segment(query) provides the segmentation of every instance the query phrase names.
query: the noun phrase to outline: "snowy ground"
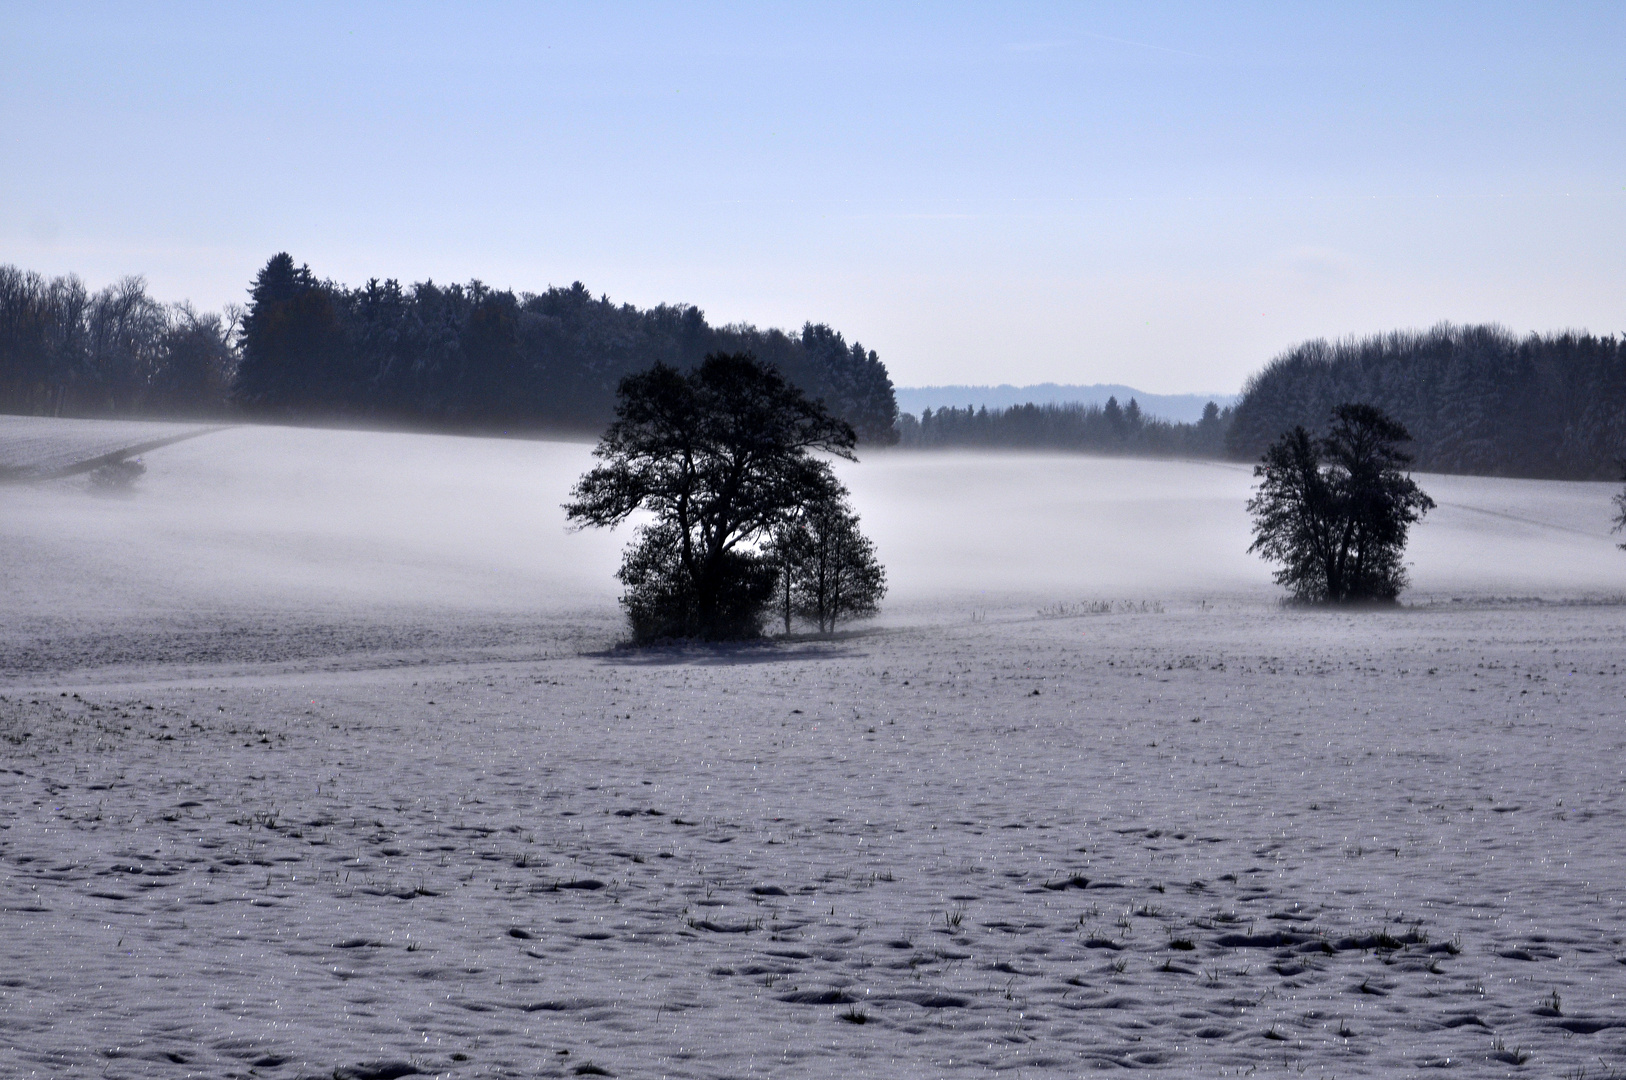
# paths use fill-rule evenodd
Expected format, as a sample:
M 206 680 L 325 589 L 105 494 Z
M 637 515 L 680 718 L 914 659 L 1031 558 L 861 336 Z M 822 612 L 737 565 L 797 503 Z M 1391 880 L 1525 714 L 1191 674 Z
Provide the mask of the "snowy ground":
M 206 429 L 194 424 L 173 424 L 132 421 L 98 421 L 8 416 L 0 416 L 0 479 L 48 474 L 83 461 L 123 449 Z
M 97 498 L 72 481 L 0 492 L 0 1075 L 39 1076 L 538 1076 L 1063 1076 L 1125 1066 L 1183 1075 L 1388 1076 L 1436 1065 L 1466 1076 L 1626 1075 L 1626 895 L 1622 628 L 1626 559 L 1607 535 L 1609 486 L 1422 477 L 1442 506 L 1416 533 L 1413 608 L 1358 615 L 1278 609 L 1266 569 L 1245 556 L 1247 470 L 1214 464 L 880 454 L 846 473 L 895 585 L 886 620 L 845 639 L 713 650 L 616 651 L 613 570 L 622 535 L 566 534 L 556 506 L 589 458 L 583 445 L 244 428 L 163 448 L 130 499 Z

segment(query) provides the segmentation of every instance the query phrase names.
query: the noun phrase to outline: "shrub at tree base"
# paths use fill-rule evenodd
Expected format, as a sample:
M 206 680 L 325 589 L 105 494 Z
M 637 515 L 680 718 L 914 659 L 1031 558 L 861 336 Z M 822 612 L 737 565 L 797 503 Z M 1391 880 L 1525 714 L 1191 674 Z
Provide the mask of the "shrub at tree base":
M 1345 404 L 1334 409 L 1330 434 L 1318 439 L 1298 425 L 1269 447 L 1253 474 L 1262 481 L 1247 507 L 1254 517 L 1254 540 L 1248 549 L 1283 565 L 1274 575 L 1275 581 L 1292 589 L 1296 598 L 1310 602 L 1393 602 L 1408 583 L 1402 560 L 1410 526 L 1436 505 L 1401 469 L 1412 460 L 1396 447 L 1410 438 L 1405 428 L 1368 404 Z
M 626 588 L 622 600 L 635 640 L 644 642 L 678 638 L 742 639 L 760 636 L 766 608 L 772 597 L 777 579 L 776 567 L 757 552 L 727 551 L 719 562 L 708 612 L 703 616 L 699 593 L 684 568 L 682 541 L 673 525 L 664 522 L 640 528 L 635 543 L 629 547 L 617 576 Z
M 1613 496 L 1612 501 L 1616 508 L 1616 513 L 1613 521 L 1612 532 L 1620 532 L 1626 529 L 1626 488 L 1622 491 Z M 1626 482 L 1626 461 L 1619 463 L 1622 473 L 1622 479 Z M 1616 545 L 1626 551 L 1626 542 Z
M 139 478 L 145 474 L 146 467 L 139 457 L 114 461 L 100 466 L 90 473 L 89 478 L 92 489 L 104 492 L 128 492 Z

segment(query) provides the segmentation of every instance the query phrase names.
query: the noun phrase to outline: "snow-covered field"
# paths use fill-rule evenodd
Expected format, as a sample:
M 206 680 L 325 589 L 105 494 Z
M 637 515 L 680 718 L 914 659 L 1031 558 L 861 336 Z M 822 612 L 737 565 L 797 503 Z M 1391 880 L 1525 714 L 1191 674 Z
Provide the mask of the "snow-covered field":
M 1065 1076 L 1123 1066 L 1188 1075 L 1392 1076 L 1435 1065 L 1465 1076 L 1626 1075 L 1626 717 L 1621 650 L 1626 561 L 1608 533 L 1610 486 L 1421 476 L 1441 507 L 1415 532 L 1412 607 L 1379 614 L 1279 609 L 1266 567 L 1246 555 L 1248 469 L 1210 463 L 876 454 L 844 472 L 894 584 L 885 619 L 841 640 L 715 649 L 617 652 L 614 568 L 624 535 L 566 532 L 557 506 L 589 459 L 586 445 L 243 427 L 155 450 L 132 498 L 94 496 L 77 480 L 0 491 L 0 1076 L 574 1076 Z M 102 435 L 62 421 L 51 452 L 69 457 Z
M 32 476 L 51 473 L 68 466 L 122 449 L 205 429 L 201 425 L 134 421 L 97 421 L 7 416 L 0 416 L 0 478 L 21 474 Z

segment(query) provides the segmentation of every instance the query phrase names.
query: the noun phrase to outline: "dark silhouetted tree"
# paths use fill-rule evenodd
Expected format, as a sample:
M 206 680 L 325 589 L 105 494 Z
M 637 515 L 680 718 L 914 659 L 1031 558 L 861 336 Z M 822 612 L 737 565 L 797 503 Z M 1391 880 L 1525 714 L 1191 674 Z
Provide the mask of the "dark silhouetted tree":
M 462 326 L 460 348 L 463 364 L 458 387 L 459 413 L 487 424 L 512 422 L 521 411 L 519 399 L 508 392 L 519 387 L 522 362 L 518 332 L 519 310 L 512 293 L 491 292 L 482 288 Z
M 1227 418 L 1222 417 L 1221 411 L 1215 402 L 1210 401 L 1205 404 L 1199 421 L 1196 423 L 1192 441 L 1200 452 L 1217 455 L 1223 448 L 1224 435 Z
M 164 362 L 164 339 L 170 324 L 167 309 L 147 295 L 144 279 L 133 276 L 124 278 L 92 296 L 86 314 L 86 348 L 81 369 L 84 375 L 83 394 L 112 414 L 134 412 L 146 403 L 147 391 Z
M 846 489 L 836 488 L 823 499 L 807 505 L 790 514 L 774 532 L 769 551 L 777 570 L 776 599 L 787 634 L 791 631 L 793 616 L 808 619 L 822 632 L 832 631 L 839 622 L 875 615 L 886 589 L 885 571 L 877 559 L 873 543 L 860 532 L 859 519 L 846 502 Z
M 1108 425 L 1114 435 L 1121 439 L 1126 435 L 1126 423 L 1124 413 L 1115 396 L 1110 396 L 1103 410 L 1103 414 Z
M 1254 519 L 1254 540 L 1249 549 L 1282 566 L 1273 577 L 1301 600 L 1315 602 L 1393 601 L 1407 583 L 1402 558 L 1410 526 L 1435 505 L 1402 470 L 1411 461 L 1397 446 L 1410 438 L 1405 428 L 1368 404 L 1345 404 L 1333 409 L 1333 427 L 1326 437 L 1318 439 L 1297 425 L 1269 447 L 1253 473 L 1262 482 L 1247 506 Z
M 163 342 L 164 359 L 153 374 L 149 389 L 149 404 L 155 410 L 170 415 L 205 415 L 218 411 L 228 395 L 233 377 L 236 357 L 232 342 L 235 326 L 232 312 L 225 317 L 212 313 L 199 314 L 185 302 L 173 306 L 173 318 Z
M 1626 530 L 1626 487 L 1611 498 L 1616 508 L 1616 512 L 1611 531 L 1616 533 Z M 1626 481 L 1626 461 L 1621 464 L 1623 481 Z M 1626 542 L 1616 545 L 1623 550 L 1626 550 Z
M 256 277 L 242 330 L 242 352 L 234 394 L 242 406 L 254 412 L 300 416 L 329 415 L 342 411 L 346 378 L 342 369 L 349 351 L 329 289 L 314 279 L 307 266 L 296 267 L 287 252 L 274 255 Z
M 627 552 L 619 575 L 627 589 L 622 599 L 638 641 L 677 636 L 717 640 L 758 635 L 775 582 L 774 566 L 761 549 L 775 527 L 801 509 L 839 496 L 840 488 L 827 462 L 812 455 L 817 451 L 853 460 L 854 430 L 786 380 L 779 371 L 747 354 L 712 354 L 688 374 L 663 364 L 621 380 L 615 418 L 593 453 L 603 462 L 581 477 L 564 509 L 577 526 L 615 526 L 640 509 L 655 515 Z

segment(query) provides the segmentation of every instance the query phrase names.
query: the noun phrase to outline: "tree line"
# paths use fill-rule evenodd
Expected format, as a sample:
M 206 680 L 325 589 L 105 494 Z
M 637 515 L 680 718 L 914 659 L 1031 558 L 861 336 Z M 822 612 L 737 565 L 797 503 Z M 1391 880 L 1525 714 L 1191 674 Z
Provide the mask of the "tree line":
M 1137 405 L 1030 404 L 1008 408 L 947 408 L 898 416 L 899 444 L 912 448 L 1008 448 L 1154 456 L 1208 456 L 1255 462 L 1276 439 L 1296 427 L 1323 432 L 1334 407 L 1354 401 L 1373 405 L 1409 431 L 1414 465 L 1423 471 L 1565 479 L 1615 479 L 1626 456 L 1626 338 L 1571 332 L 1516 337 L 1501 327 L 1440 325 L 1425 331 L 1403 331 L 1337 342 L 1316 339 L 1289 348 L 1249 379 L 1236 406 L 1222 409 L 1211 403 L 1198 423 L 1173 423 L 1143 415 Z
M 1031 404 L 1005 408 L 946 408 L 899 415 L 888 370 L 876 354 L 825 325 L 806 323 L 798 333 L 739 324 L 713 327 L 694 306 L 662 304 L 645 310 L 593 295 L 580 283 L 535 293 L 493 289 L 478 281 L 449 285 L 372 280 L 354 289 L 323 279 L 280 252 L 254 278 L 248 306 L 212 313 L 151 298 L 141 277 L 129 277 L 94 293 L 74 276 L 51 278 L 0 264 L 0 411 L 33 415 L 192 417 L 239 415 L 291 421 L 347 421 L 471 431 L 600 430 L 612 417 L 620 379 L 659 363 L 688 372 L 710 354 L 751 353 L 853 426 L 861 442 L 918 448 L 1008 448 L 1154 456 L 1224 456 L 1247 462 L 1296 425 L 1319 431 L 1333 407 L 1353 400 L 1375 405 L 1410 431 L 1416 468 L 1433 471 L 1570 479 L 1613 478 L 1626 451 L 1626 338 L 1570 332 L 1517 338 L 1499 326 L 1440 326 L 1331 343 L 1319 339 L 1293 346 L 1250 379 L 1234 409 L 1211 404 L 1197 423 L 1174 423 L 1145 415 L 1138 405 Z
M 1226 435 L 1226 451 L 1237 460 L 1257 459 L 1271 442 L 1297 425 L 1318 431 L 1335 405 L 1356 400 L 1379 408 L 1409 431 L 1415 467 L 1427 471 L 1567 479 L 1615 479 L 1626 450 L 1626 339 L 1571 332 L 1517 338 L 1501 327 L 1441 325 L 1426 331 L 1399 332 L 1332 343 L 1320 339 L 1303 343 L 1281 354 L 1247 382 Z
M 896 406 L 889 374 L 877 354 L 826 325 L 809 323 L 794 333 L 742 324 L 712 326 L 696 306 L 663 304 L 646 310 L 593 295 L 580 283 L 535 293 L 493 289 L 478 281 L 451 285 L 372 280 L 354 289 L 320 278 L 281 252 L 258 271 L 245 309 L 214 315 L 153 301 L 137 277 L 91 295 L 75 277 L 51 279 L 0 266 L 0 410 L 17 413 L 85 416 L 240 415 L 286 421 L 361 422 L 473 431 L 601 430 L 614 414 L 616 389 L 623 378 L 658 363 L 690 371 L 709 353 L 750 353 L 784 373 L 789 380 L 853 426 L 861 442 L 894 442 Z
M 796 334 L 739 324 L 713 328 L 696 306 L 663 304 L 647 310 L 593 296 L 580 282 L 534 294 L 492 289 L 479 282 L 446 286 L 372 280 L 354 289 L 320 280 L 284 252 L 272 258 L 256 277 L 244 322 L 235 399 L 247 413 L 266 417 L 352 417 L 478 431 L 553 428 L 600 430 L 614 413 L 616 390 L 622 379 L 659 363 L 686 372 L 713 352 L 751 352 L 850 423 L 864 441 L 890 442 L 896 413 L 892 383 L 877 354 L 825 325 L 808 323 Z
M 1209 401 L 1197 423 L 1172 422 L 1145 415 L 1133 397 L 1122 407 L 1114 396 L 1104 404 L 1028 404 L 990 410 L 985 407 L 925 409 L 918 418 L 908 413 L 899 414 L 899 446 L 920 449 L 965 448 L 996 448 L 1063 451 L 1150 456 L 1221 457 L 1232 410 Z
M 32 415 L 105 416 L 213 416 L 225 411 L 236 371 L 239 310 L 229 309 L 223 314 L 199 312 L 186 303 L 164 304 L 149 296 L 143 278 L 130 276 L 93 293 L 75 276 L 48 278 L 7 265 L 0 265 L 0 411 Z

